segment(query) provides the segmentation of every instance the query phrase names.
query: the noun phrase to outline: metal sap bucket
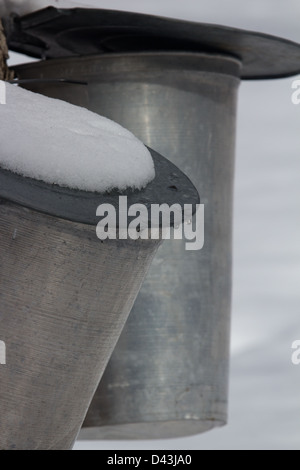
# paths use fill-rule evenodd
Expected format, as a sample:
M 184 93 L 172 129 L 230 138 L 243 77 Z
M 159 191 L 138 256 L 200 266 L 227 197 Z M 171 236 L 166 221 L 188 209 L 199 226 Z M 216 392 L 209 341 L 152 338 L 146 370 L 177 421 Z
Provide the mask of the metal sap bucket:
M 6 346 L 6 365 L 0 365 L 0 450 L 66 450 L 71 448 L 78 434 L 90 403 L 147 271 L 161 240 L 123 239 L 100 241 L 96 235 L 96 209 L 100 203 L 109 203 L 118 208 L 118 194 L 103 195 L 53 186 L 0 169 L 0 330 L 1 344 Z M 185 176 L 167 160 L 152 151 L 158 177 L 143 190 L 128 193 L 128 203 L 180 203 L 182 207 L 187 201 L 195 205 L 198 201 L 197 191 Z M 177 183 L 177 192 L 171 188 L 175 176 Z
M 70 97 L 69 85 L 41 84 L 30 85 L 32 90 L 83 105 L 122 124 L 155 149 L 163 152 L 190 177 L 203 197 L 201 202 L 205 204 L 205 245 L 201 251 L 186 251 L 184 242 L 169 241 L 158 253 L 138 297 L 93 401 L 85 422 L 85 428 L 99 427 L 98 438 L 137 438 L 181 436 L 201 432 L 226 423 L 229 355 L 231 278 L 231 254 L 232 198 L 237 90 L 239 85 L 240 63 L 234 58 L 201 54 L 148 53 L 144 54 L 128 54 L 54 60 L 17 67 L 16 71 L 18 78 L 63 77 L 88 81 L 88 86 L 73 85 L 75 93 Z M 84 435 L 91 438 L 96 435 L 85 430 Z
M 24 79 L 60 78 L 87 82 L 87 86 L 58 86 L 47 84 L 31 86 L 32 90 L 86 107 L 118 122 L 129 129 L 150 146 L 165 155 L 189 176 L 199 191 L 205 207 L 205 243 L 202 251 L 185 251 L 185 244 L 167 243 L 159 250 L 103 377 L 85 420 L 81 438 L 154 438 L 184 436 L 203 432 L 227 422 L 231 286 L 232 208 L 237 94 L 240 78 L 254 79 L 286 76 L 300 72 L 294 57 L 300 58 L 299 45 L 273 37 L 219 26 L 193 23 L 130 13 L 96 10 L 85 11 L 78 9 L 65 14 L 52 10 L 47 23 L 46 12 L 40 17 L 24 18 L 24 31 L 44 42 L 30 44 L 26 50 L 35 54 L 39 47 L 48 61 L 16 67 L 17 77 Z M 55 58 L 68 55 L 76 57 Z

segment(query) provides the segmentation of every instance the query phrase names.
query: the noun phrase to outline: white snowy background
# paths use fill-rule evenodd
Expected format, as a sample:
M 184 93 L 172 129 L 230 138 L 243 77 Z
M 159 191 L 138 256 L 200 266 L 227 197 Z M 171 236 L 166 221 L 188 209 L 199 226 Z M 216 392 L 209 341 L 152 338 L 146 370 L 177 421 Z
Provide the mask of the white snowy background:
M 296 78 L 271 81 L 243 82 L 239 97 L 235 192 L 233 316 L 232 329 L 232 355 L 229 426 L 203 435 L 180 439 L 147 441 L 115 441 L 77 442 L 77 450 L 125 449 L 201 449 L 300 450 L 300 366 L 291 365 L 292 341 L 300 339 L 300 106 L 292 105 L 292 81 Z M 300 0 L 149 0 L 82 0 L 78 3 L 97 7 L 140 12 L 196 21 L 228 25 L 277 35 L 300 43 Z M 68 6 L 69 1 L 28 0 L 29 8 L 48 4 Z M 11 63 L 25 61 L 17 54 L 11 54 Z M 8 0 L 6 4 L 15 3 L 24 8 L 25 0 Z

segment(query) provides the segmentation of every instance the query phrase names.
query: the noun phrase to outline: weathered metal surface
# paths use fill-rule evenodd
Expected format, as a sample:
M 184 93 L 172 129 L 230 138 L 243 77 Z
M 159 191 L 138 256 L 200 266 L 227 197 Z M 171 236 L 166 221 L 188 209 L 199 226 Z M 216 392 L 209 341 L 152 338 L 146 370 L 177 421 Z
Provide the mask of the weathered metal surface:
M 117 121 L 132 131 L 148 145 L 164 154 L 189 176 L 197 188 L 205 207 L 205 246 L 200 252 L 186 251 L 184 242 L 168 241 L 159 250 L 131 313 L 127 324 L 110 361 L 85 421 L 85 426 L 93 429 L 85 430 L 81 436 L 99 438 L 154 438 L 186 435 L 202 432 L 225 423 L 227 419 L 227 405 L 230 325 L 232 201 L 237 93 L 241 65 L 236 59 L 216 55 L 181 53 L 122 54 L 51 60 L 16 68 L 19 78 L 61 78 L 83 80 L 90 84 L 86 87 L 68 88 L 67 98 L 61 86 L 45 85 L 29 87 L 47 95 L 69 100 Z
M 116 210 L 116 226 L 119 227 L 119 196 L 127 196 L 127 206 L 141 203 L 147 207 L 148 213 L 148 222 L 150 223 L 151 205 L 164 203 L 170 206 L 177 203 L 181 204 L 183 209 L 184 204 L 191 204 L 195 213 L 196 203 L 200 202 L 198 193 L 187 176 L 180 171 L 176 166 L 153 150 L 149 148 L 154 162 L 156 175 L 155 179 L 144 188 L 140 190 L 130 190 L 120 193 L 116 190 L 103 194 L 85 191 L 77 191 L 56 185 L 52 185 L 30 178 L 24 177 L 9 171 L 0 168 L 0 197 L 32 209 L 51 215 L 72 221 L 96 226 L 99 220 L 95 213 L 99 204 L 111 204 Z M 128 215 L 127 219 L 129 224 L 133 218 Z M 182 220 L 184 220 L 184 214 L 182 209 Z
M 98 204 L 110 202 L 117 207 L 118 195 L 110 196 L 93 195 L 80 191 L 67 190 L 13 175 L 6 171 L 1 171 L 0 208 L 0 332 L 1 344 L 6 346 L 6 364 L 0 366 L 0 450 L 66 450 L 71 448 L 77 436 L 97 386 L 126 321 L 142 282 L 162 239 L 130 240 L 98 240 L 95 227 L 82 211 L 82 199 L 88 211 L 87 217 L 96 212 Z M 198 201 L 198 194 L 194 187 L 180 171 L 161 157 L 162 174 L 149 184 L 148 195 L 152 194 L 156 203 L 166 202 L 170 175 L 177 174 L 177 191 L 172 191 L 169 202 L 175 198 L 182 208 L 187 201 L 195 205 Z M 61 198 L 64 219 L 58 217 L 57 194 Z M 143 191 L 134 193 L 133 201 L 143 203 Z M 73 202 L 72 210 L 64 202 L 64 190 Z M 161 158 L 155 153 L 156 163 Z M 5 178 L 13 185 L 4 184 Z
M 241 75 L 243 79 L 277 78 L 300 74 L 300 45 L 284 39 L 264 34 L 211 24 L 199 23 L 129 12 L 110 10 L 80 8 L 68 9 L 58 9 L 50 7 L 19 18 L 15 16 L 4 20 L 8 36 L 9 48 L 39 58 L 51 58 L 115 53 L 167 51 L 222 54 L 235 57 L 242 62 Z
M 32 450 L 65 449 L 71 448 L 81 426 L 91 399 L 122 329 L 148 267 L 160 241 L 105 241 L 101 243 L 96 237 L 94 227 L 75 224 L 38 213 L 10 203 L 2 203 L 0 207 L 0 312 L 0 326 L 1 340 L 6 343 L 7 351 L 6 365 L 0 366 L 0 450 Z

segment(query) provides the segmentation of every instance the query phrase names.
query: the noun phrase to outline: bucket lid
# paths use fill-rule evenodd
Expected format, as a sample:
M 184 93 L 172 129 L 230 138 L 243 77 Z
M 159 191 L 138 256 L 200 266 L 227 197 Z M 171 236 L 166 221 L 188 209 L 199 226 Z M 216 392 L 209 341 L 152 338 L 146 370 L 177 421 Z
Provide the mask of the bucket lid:
M 116 209 L 117 221 L 117 227 L 119 227 L 118 219 L 119 209 L 119 196 L 127 196 L 128 207 L 138 203 L 146 206 L 148 213 L 148 227 L 151 217 L 151 204 L 166 204 L 170 207 L 174 204 L 179 204 L 182 209 L 182 221 L 185 222 L 184 205 L 189 203 L 191 210 L 190 215 L 196 212 L 196 204 L 200 203 L 198 191 L 186 175 L 168 160 L 153 150 L 149 148 L 154 162 L 156 177 L 142 190 L 113 191 L 106 193 L 89 192 L 80 190 L 74 190 L 56 185 L 52 185 L 41 181 L 19 175 L 8 170 L 0 169 L 0 204 L 9 201 L 40 212 L 74 222 L 92 225 L 97 225 L 100 219 L 96 215 L 96 210 L 100 204 L 110 204 Z M 128 224 L 135 218 L 128 217 Z M 175 221 L 171 219 L 171 227 Z
M 228 55 L 238 58 L 242 63 L 241 78 L 246 79 L 263 79 L 289 77 L 300 73 L 300 45 L 291 41 L 268 35 L 223 26 L 185 21 L 143 14 L 119 11 L 86 8 L 60 9 L 49 7 L 22 17 L 15 15 L 5 19 L 4 24 L 8 39 L 9 48 L 14 51 L 24 53 L 37 58 L 52 58 L 98 54 L 157 51 L 175 51 L 213 53 Z

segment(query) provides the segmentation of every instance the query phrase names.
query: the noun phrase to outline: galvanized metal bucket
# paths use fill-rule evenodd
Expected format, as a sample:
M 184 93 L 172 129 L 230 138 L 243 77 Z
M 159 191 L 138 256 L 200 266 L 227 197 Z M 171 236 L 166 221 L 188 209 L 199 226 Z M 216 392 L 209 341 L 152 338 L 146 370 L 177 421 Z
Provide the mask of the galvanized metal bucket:
M 146 273 L 162 238 L 101 240 L 96 237 L 97 206 L 108 202 L 118 209 L 118 194 L 104 195 L 71 190 L 33 180 L 0 169 L 0 343 L 6 345 L 6 365 L 0 366 L 0 450 L 66 450 L 71 448 L 77 436 L 101 377 L 121 332 Z M 153 151 L 158 177 L 142 191 L 128 192 L 128 203 L 180 203 L 182 207 L 187 200 L 194 205 L 198 202 L 197 191 L 184 175 L 173 165 Z M 177 180 L 177 191 L 170 189 L 175 173 Z
M 36 84 L 30 88 L 48 95 L 68 99 L 119 122 L 156 149 L 163 152 L 187 174 L 197 186 L 205 206 L 205 245 L 201 251 L 186 251 L 184 242 L 170 241 L 159 251 L 135 304 L 123 334 L 116 348 L 93 401 L 85 422 L 85 427 L 99 427 L 98 437 L 113 438 L 171 437 L 201 432 L 226 423 L 229 355 L 230 320 L 232 199 L 237 91 L 239 83 L 240 63 L 234 58 L 201 54 L 143 54 L 115 55 L 54 60 L 18 67 L 16 71 L 19 78 L 36 77 L 62 77 L 86 80 L 89 86 L 75 86 L 73 95 L 64 95 L 68 85 Z M 85 437 L 93 437 L 96 433 L 85 431 Z
M 230 325 L 232 231 L 232 210 L 237 93 L 241 78 L 254 79 L 286 76 L 300 72 L 294 57 L 300 58 L 300 46 L 274 37 L 211 25 L 191 23 L 130 13 L 95 10 L 87 12 L 80 10 L 69 11 L 67 15 L 51 10 L 48 16 L 24 18 L 24 30 L 49 46 L 47 50 L 40 41 L 39 46 L 48 61 L 16 67 L 17 76 L 22 79 L 60 78 L 87 82 L 86 86 L 55 86 L 49 83 L 31 86 L 32 90 L 86 107 L 124 125 L 150 146 L 165 155 L 185 172 L 195 184 L 205 205 L 205 243 L 202 250 L 185 252 L 185 244 L 167 243 L 159 250 L 112 356 L 87 415 L 81 438 L 154 438 L 183 436 L 203 432 L 227 422 Z M 38 43 L 31 43 L 27 51 L 37 51 Z M 51 36 L 48 29 L 51 23 Z

